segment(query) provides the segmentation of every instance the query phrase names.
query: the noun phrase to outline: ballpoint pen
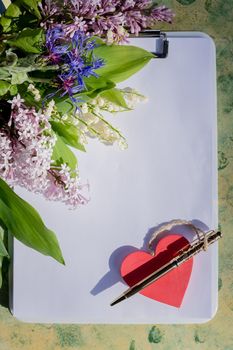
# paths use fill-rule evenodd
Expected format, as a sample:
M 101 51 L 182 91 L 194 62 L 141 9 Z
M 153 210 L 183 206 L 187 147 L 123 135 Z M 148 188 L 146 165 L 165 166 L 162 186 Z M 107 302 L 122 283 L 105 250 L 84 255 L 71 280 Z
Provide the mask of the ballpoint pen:
M 209 245 L 212 244 L 222 237 L 221 232 L 217 232 L 212 230 L 205 233 L 205 234 L 201 239 L 199 238 L 190 243 L 179 251 L 177 253 L 176 257 L 175 257 L 167 263 L 128 289 L 110 304 L 112 306 L 134 295 L 172 270 L 203 250 L 206 250 Z

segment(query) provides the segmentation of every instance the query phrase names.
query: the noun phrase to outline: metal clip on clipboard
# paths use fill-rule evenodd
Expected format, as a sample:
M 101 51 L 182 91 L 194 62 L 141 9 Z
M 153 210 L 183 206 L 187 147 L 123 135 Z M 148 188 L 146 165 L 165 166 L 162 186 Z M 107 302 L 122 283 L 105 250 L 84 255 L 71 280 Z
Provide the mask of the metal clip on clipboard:
M 151 52 L 153 53 L 155 57 L 153 58 L 165 58 L 168 56 L 169 42 L 167 38 L 167 34 L 158 30 L 145 30 L 139 33 L 140 38 L 141 37 L 148 38 L 157 38 L 159 39 L 156 44 L 156 52 Z

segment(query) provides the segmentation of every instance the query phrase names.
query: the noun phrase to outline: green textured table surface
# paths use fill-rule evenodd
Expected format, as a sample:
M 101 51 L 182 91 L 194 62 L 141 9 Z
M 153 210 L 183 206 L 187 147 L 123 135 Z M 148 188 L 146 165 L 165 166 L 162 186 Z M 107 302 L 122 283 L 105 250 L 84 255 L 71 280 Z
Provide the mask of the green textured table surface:
M 233 119 L 233 0 L 166 0 L 162 2 L 174 9 L 176 15 L 173 25 L 164 25 L 159 28 L 166 30 L 193 30 L 206 32 L 214 38 L 217 49 L 218 93 L 218 136 L 219 158 L 219 219 L 224 236 L 219 245 L 220 259 L 219 268 L 219 306 L 217 314 L 213 320 L 203 325 L 139 325 L 135 326 L 87 325 L 50 325 L 28 324 L 17 321 L 10 313 L 7 307 L 7 287 L 6 280 L 0 293 L 0 340 L 0 350 L 13 350 L 17 349 L 32 350 L 57 350 L 61 349 L 104 350 L 145 350 L 149 349 L 178 350 L 182 349 L 189 350 L 195 349 L 208 350 L 233 350 L 233 246 Z

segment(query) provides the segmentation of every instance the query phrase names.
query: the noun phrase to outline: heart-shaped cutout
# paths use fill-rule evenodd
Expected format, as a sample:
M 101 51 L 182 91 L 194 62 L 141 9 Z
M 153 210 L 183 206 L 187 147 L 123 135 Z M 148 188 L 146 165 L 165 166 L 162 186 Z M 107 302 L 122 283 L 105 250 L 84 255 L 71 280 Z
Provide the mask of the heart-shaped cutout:
M 189 244 L 188 240 L 183 236 L 176 234 L 170 234 L 160 239 L 156 247 L 154 256 L 144 251 L 139 250 L 128 255 L 123 261 L 121 267 L 121 276 L 129 286 L 133 286 L 147 276 L 160 267 L 168 262 L 177 255 L 177 252 Z M 159 279 L 140 291 L 141 294 L 147 297 L 166 304 L 179 308 L 183 300 L 191 275 L 193 263 L 193 257 Z

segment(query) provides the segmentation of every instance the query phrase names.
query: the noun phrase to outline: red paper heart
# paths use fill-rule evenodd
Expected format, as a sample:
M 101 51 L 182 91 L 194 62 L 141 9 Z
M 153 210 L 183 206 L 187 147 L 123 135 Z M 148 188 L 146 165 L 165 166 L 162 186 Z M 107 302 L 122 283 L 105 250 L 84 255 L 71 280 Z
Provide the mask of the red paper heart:
M 127 284 L 131 286 L 135 284 L 166 263 L 178 254 L 176 253 L 189 243 L 183 236 L 176 234 L 166 236 L 159 241 L 155 250 L 155 257 L 146 252 L 139 250 L 128 255 L 123 261 L 121 267 L 121 275 Z M 163 303 L 179 308 L 181 304 L 190 279 L 193 263 L 193 257 L 186 262 L 171 271 L 141 291 L 140 294 Z

